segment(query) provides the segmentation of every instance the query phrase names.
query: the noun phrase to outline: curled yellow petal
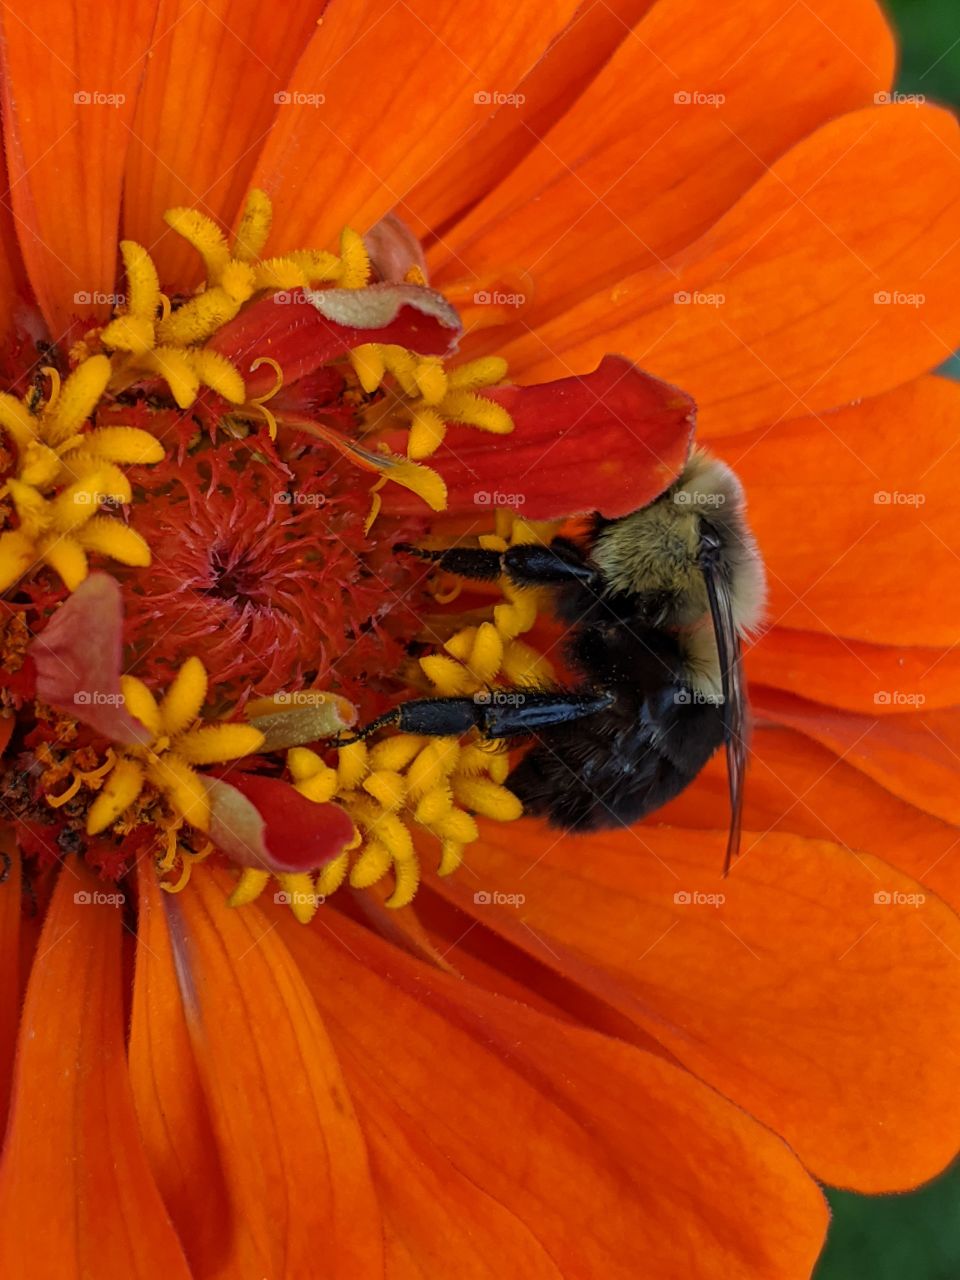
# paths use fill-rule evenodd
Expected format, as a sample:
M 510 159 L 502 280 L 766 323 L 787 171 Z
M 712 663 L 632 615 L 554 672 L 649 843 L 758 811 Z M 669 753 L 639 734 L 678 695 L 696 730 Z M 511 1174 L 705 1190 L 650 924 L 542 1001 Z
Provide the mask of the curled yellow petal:
M 208 679 L 203 663 L 195 656 L 191 656 L 180 668 L 168 689 L 159 707 L 159 714 L 163 732 L 172 737 L 179 735 L 191 725 L 198 717 L 207 693 Z
M 268 238 L 272 221 L 272 203 L 266 192 L 259 188 L 254 188 L 248 193 L 234 241 L 234 256 L 244 262 L 252 262 L 260 256 Z
M 177 754 L 192 765 L 208 765 L 236 759 L 257 752 L 263 743 L 265 735 L 248 724 L 231 724 L 210 725 L 192 730 L 178 739 L 176 746 Z
M 112 824 L 137 799 L 144 784 L 144 770 L 138 762 L 127 757 L 120 757 L 108 777 L 102 789 L 88 811 L 86 829 L 89 835 L 99 834 Z
M 271 877 L 271 872 L 258 868 L 245 868 L 242 872 L 237 883 L 228 899 L 228 905 L 232 907 L 239 907 L 248 905 L 259 897 L 267 885 Z
M 144 247 L 132 240 L 122 240 L 119 244 L 125 270 L 127 289 L 127 315 L 148 321 L 152 325 L 160 304 L 160 286 L 157 270 L 149 253 Z

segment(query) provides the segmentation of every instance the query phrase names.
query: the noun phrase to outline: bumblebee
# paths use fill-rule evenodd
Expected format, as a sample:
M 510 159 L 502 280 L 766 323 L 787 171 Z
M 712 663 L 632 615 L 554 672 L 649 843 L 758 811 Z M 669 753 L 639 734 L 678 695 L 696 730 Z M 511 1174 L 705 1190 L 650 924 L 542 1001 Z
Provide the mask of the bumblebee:
M 395 550 L 435 562 L 440 568 L 471 580 L 494 580 L 504 573 L 514 584 L 551 589 L 556 616 L 568 626 L 565 660 L 574 677 L 569 687 L 525 688 L 477 695 L 410 700 L 365 726 L 361 738 L 388 724 L 413 734 L 453 736 L 476 730 L 483 739 L 532 743 L 506 780 L 529 814 L 542 816 L 557 828 L 576 832 L 631 825 L 682 792 L 722 744 L 726 749 L 731 815 L 725 870 L 739 847 L 747 730 L 740 648 L 764 612 L 765 578 L 761 557 L 746 521 L 743 489 L 729 466 L 695 448 L 678 480 L 651 504 L 617 520 L 594 515 L 581 538 L 556 537 L 550 544 L 515 545 L 502 552 L 464 547 L 430 551 L 401 543 Z

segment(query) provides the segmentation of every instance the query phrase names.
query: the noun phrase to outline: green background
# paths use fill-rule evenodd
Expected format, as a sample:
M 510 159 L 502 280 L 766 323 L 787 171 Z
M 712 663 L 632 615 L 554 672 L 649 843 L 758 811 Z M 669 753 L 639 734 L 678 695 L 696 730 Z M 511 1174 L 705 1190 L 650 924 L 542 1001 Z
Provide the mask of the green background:
M 865 1197 L 843 1192 L 827 1191 L 834 1217 L 826 1248 L 815 1274 L 817 1280 L 960 1280 L 960 1162 L 947 1173 L 917 1192 L 899 1196 Z M 902 58 L 898 88 L 903 92 L 923 94 L 928 99 L 960 106 L 960 0 L 885 0 L 901 36 Z M 945 369 L 960 379 L 960 355 Z

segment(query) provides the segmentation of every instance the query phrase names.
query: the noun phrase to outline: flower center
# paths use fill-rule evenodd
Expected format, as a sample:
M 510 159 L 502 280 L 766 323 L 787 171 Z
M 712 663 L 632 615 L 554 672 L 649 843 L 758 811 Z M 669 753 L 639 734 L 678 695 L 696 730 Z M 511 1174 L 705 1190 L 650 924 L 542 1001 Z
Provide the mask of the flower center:
M 456 316 L 414 269 L 397 285 L 375 280 L 363 239 L 345 229 L 338 255 L 313 250 L 263 258 L 272 213 L 266 195 L 253 192 L 232 245 L 210 220 L 191 210 L 171 210 L 165 220 L 201 254 L 208 278 L 193 296 L 170 300 L 145 248 L 122 242 L 127 301 L 107 325 L 89 330 L 70 352 L 69 370 L 50 365 L 25 397 L 0 393 L 0 423 L 9 441 L 0 538 L 0 588 L 6 595 L 4 696 L 18 711 L 6 721 L 5 786 L 17 798 L 27 854 L 50 860 L 69 847 L 116 876 L 149 849 L 169 890 L 184 886 L 196 861 L 230 845 L 253 809 L 267 851 L 275 816 L 261 797 L 275 785 L 349 819 L 354 835 L 316 870 L 285 870 L 242 849 L 234 904 L 251 901 L 275 876 L 295 913 L 304 920 L 340 885 L 367 889 L 392 874 L 391 907 L 409 903 L 421 878 L 414 833 L 435 838 L 439 873 L 453 872 L 477 834 L 476 814 L 507 821 L 520 815 L 520 804 L 506 787 L 507 755 L 490 744 L 389 733 L 373 743 L 331 744 L 348 703 L 365 722 L 411 695 L 478 695 L 502 678 L 514 684 L 544 678 L 544 660 L 520 639 L 536 620 L 536 594 L 504 584 L 502 599 L 481 598 L 468 618 L 444 608 L 449 596 L 394 554 L 393 544 L 437 537 L 447 491 L 430 463 L 452 422 L 500 435 L 513 430 L 509 413 L 482 392 L 502 380 L 506 365 L 492 357 L 449 368 L 438 339 Z M 121 604 L 116 633 L 125 671 L 108 671 L 102 651 L 94 663 L 101 685 L 73 691 L 74 711 L 49 690 L 56 684 L 40 656 L 36 689 L 27 654 L 56 652 L 91 670 L 81 637 L 58 621 L 104 615 L 100 569 L 107 566 Z M 498 550 L 541 532 L 498 512 L 498 526 L 480 544 Z M 409 489 L 423 501 L 420 515 L 394 516 L 382 502 L 389 483 Z M 424 351 L 404 337 L 433 334 Z M 99 612 L 82 612 L 97 591 Z

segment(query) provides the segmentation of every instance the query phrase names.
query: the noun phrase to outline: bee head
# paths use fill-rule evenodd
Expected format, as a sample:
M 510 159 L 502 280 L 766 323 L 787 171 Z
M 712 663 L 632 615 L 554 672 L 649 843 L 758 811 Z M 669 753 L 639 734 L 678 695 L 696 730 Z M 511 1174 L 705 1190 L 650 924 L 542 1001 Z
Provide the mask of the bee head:
M 610 592 L 637 598 L 638 612 L 648 624 L 669 628 L 692 628 L 710 614 L 706 575 L 710 574 L 723 583 L 729 596 L 732 619 L 738 635 L 749 633 L 761 620 L 765 595 L 765 575 L 757 547 L 746 521 L 742 486 L 730 467 L 700 449 L 694 449 L 679 479 L 648 507 L 610 523 L 599 531 L 592 555 Z

